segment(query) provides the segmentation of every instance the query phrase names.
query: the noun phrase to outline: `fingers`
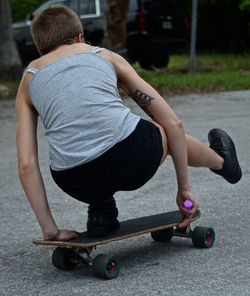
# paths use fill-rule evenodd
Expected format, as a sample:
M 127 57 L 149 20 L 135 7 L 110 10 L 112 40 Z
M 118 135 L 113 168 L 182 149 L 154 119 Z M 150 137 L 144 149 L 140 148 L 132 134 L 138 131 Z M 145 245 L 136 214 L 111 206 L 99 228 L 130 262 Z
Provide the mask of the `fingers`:
M 73 239 L 79 237 L 79 233 L 74 231 L 72 231 L 68 234 L 67 239 Z
M 184 218 L 180 224 L 179 223 L 178 228 L 184 228 L 188 226 L 190 224 L 191 220 L 190 218 Z
M 193 215 L 194 215 L 198 208 L 198 203 L 191 195 L 191 193 L 189 193 L 187 197 L 186 193 L 184 197 L 182 194 L 178 194 L 177 199 L 177 203 L 182 214 L 183 218 L 181 222 L 179 223 L 178 228 L 183 228 L 189 225 L 192 220 Z M 183 204 L 184 200 L 188 198 L 191 201 L 193 206 L 192 207 L 191 209 L 186 209 Z
M 60 230 L 58 236 L 57 235 L 56 240 L 65 241 L 73 239 L 79 237 L 80 233 L 76 232 L 78 231 L 66 230 Z
M 187 210 L 183 208 L 180 209 L 183 217 L 181 222 L 178 226 L 178 228 L 183 228 L 187 226 L 191 221 L 194 213 L 193 210 Z

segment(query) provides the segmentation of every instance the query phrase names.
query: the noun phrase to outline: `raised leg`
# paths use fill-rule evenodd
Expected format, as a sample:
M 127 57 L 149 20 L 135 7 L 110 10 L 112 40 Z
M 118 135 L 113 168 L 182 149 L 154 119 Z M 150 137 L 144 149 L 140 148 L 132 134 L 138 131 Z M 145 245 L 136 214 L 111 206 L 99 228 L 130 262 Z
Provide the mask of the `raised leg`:
M 206 168 L 218 170 L 222 168 L 224 162 L 223 158 L 219 155 L 207 145 L 201 142 L 195 138 L 187 134 L 186 135 L 187 148 L 188 156 L 188 165 L 194 167 L 206 167 Z M 171 155 L 171 152 L 168 147 L 167 137 L 165 132 L 163 128 L 158 124 L 154 122 L 153 123 L 159 127 L 162 136 L 163 152 L 163 156 L 161 162 L 162 163 L 163 163 L 167 155 Z
M 213 150 L 207 145 L 201 142 L 195 138 L 189 135 L 186 135 L 187 144 L 188 156 L 188 162 L 189 166 L 196 167 L 205 167 L 213 169 L 221 169 L 224 161 L 222 157 L 220 156 Z

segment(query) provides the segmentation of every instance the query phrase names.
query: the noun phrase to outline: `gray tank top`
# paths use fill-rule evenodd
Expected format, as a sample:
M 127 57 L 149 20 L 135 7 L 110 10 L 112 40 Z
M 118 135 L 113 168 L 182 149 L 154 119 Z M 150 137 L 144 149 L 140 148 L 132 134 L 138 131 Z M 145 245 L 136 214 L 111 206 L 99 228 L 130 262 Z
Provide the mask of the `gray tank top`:
M 50 165 L 53 170 L 63 170 L 71 168 L 93 160 L 127 137 L 133 132 L 139 121 L 140 117 L 134 114 L 123 104 L 117 88 L 117 76 L 112 64 L 97 54 L 103 48 L 95 48 L 90 52 L 83 52 L 64 57 L 40 69 L 29 67 L 24 71 L 34 74 L 29 86 L 29 91 L 32 102 L 39 114 L 46 131 L 48 139 L 50 158 Z

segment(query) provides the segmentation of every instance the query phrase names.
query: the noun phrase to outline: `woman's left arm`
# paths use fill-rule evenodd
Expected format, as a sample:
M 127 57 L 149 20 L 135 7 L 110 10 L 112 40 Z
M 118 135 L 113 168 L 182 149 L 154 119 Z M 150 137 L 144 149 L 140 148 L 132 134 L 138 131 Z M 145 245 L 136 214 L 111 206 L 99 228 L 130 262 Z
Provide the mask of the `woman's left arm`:
M 193 199 L 189 182 L 188 171 L 187 146 L 185 132 L 181 121 L 173 110 L 157 91 L 139 76 L 130 64 L 122 57 L 112 52 L 104 51 L 100 53 L 113 64 L 118 78 L 118 84 L 152 119 L 163 127 L 167 136 L 168 144 L 168 150 L 170 151 L 174 164 L 176 173 L 178 190 L 177 195 L 177 203 L 180 209 L 186 218 L 184 220 L 181 224 L 181 226 L 185 226 L 189 222 L 197 208 L 199 204 Z M 181 205 L 186 198 L 192 199 L 194 204 L 193 209 L 188 211 Z

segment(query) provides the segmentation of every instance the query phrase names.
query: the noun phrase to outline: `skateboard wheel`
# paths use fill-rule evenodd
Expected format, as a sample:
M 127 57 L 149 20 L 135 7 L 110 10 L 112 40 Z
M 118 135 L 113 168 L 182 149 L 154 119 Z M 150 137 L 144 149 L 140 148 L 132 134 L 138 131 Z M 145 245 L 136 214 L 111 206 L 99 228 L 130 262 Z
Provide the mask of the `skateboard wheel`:
M 199 226 L 195 228 L 192 233 L 192 241 L 194 246 L 198 248 L 209 248 L 213 246 L 215 239 L 215 233 L 213 229 L 214 228 L 202 227 Z
M 73 270 L 77 265 L 75 253 L 72 249 L 66 248 L 57 247 L 53 252 L 52 257 L 52 264 L 59 269 L 64 270 Z
M 172 228 L 170 229 L 166 229 L 158 231 L 152 232 L 151 231 L 151 235 L 152 239 L 158 242 L 168 242 L 172 239 L 173 235 Z
M 113 279 L 117 277 L 119 273 L 120 269 L 120 260 L 116 257 L 110 257 L 104 254 L 98 254 L 93 261 L 93 266 L 94 274 L 99 277 L 106 279 Z

